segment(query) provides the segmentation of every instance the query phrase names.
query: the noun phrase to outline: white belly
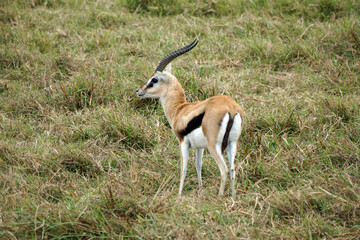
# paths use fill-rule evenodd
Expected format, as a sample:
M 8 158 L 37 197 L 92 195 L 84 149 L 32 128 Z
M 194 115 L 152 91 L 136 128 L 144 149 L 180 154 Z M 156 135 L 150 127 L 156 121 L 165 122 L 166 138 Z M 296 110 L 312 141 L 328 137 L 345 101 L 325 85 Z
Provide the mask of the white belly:
M 207 148 L 207 141 L 204 135 L 201 127 L 198 128 L 194 130 L 184 138 L 185 143 L 189 144 L 190 148 L 195 149 L 200 149 Z

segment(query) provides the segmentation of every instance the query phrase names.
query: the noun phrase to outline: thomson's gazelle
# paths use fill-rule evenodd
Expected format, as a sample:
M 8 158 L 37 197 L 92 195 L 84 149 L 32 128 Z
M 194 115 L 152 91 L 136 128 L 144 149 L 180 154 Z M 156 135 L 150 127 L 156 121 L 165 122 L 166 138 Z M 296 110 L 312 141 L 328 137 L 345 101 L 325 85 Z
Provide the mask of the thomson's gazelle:
M 163 58 L 152 75 L 149 80 L 142 84 L 136 92 L 139 97 L 144 98 L 159 98 L 162 105 L 166 116 L 174 132 L 180 143 L 181 155 L 181 174 L 179 195 L 181 195 L 184 183 L 189 155 L 189 148 L 196 149 L 196 166 L 199 184 L 199 188 L 202 185 L 201 174 L 202 157 L 204 148 L 208 149 L 217 163 L 221 174 L 221 179 L 219 195 L 223 195 L 228 172 L 229 171 L 222 154 L 226 150 L 229 162 L 232 196 L 236 193 L 234 184 L 235 176 L 234 160 L 236 152 L 237 142 L 241 132 L 243 117 L 243 110 L 233 99 L 227 96 L 214 96 L 200 102 L 187 103 L 184 91 L 175 76 L 171 74 L 171 67 L 170 62 L 177 57 L 189 51 L 197 45 L 198 42 L 196 38 L 192 43 L 171 53 Z

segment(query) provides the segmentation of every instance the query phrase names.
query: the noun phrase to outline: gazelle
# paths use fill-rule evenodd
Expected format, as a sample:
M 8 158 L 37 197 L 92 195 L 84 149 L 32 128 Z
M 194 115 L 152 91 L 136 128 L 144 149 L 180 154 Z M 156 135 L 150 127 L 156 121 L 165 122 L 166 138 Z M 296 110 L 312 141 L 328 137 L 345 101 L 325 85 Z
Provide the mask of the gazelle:
M 240 135 L 243 121 L 243 110 L 233 99 L 227 96 L 214 96 L 200 102 L 187 103 L 183 89 L 175 76 L 171 74 L 171 61 L 194 48 L 197 44 L 199 40 L 195 39 L 191 44 L 170 53 L 161 60 L 152 76 L 137 89 L 136 93 L 141 98 L 153 98 L 160 99 L 163 108 L 167 119 L 180 144 L 181 156 L 181 175 L 179 193 L 181 197 L 186 174 L 190 148 L 196 149 L 196 167 L 199 185 L 200 189 L 202 185 L 201 173 L 202 159 L 204 148 L 208 149 L 218 165 L 221 175 L 221 181 L 220 185 L 219 196 L 223 195 L 229 170 L 222 155 L 226 149 L 229 163 L 232 194 L 233 197 L 235 193 L 235 171 L 234 162 L 237 145 L 237 141 Z

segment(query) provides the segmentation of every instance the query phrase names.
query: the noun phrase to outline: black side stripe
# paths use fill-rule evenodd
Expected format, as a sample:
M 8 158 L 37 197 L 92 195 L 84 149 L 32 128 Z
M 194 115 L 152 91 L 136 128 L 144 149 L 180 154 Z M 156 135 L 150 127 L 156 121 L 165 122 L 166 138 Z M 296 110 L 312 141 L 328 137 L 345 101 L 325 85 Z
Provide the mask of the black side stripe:
M 231 118 L 230 112 L 229 114 L 228 112 L 229 116 L 229 120 L 227 124 L 226 130 L 224 135 L 221 148 L 221 151 L 223 154 L 228 144 L 228 142 L 229 134 L 233 124 L 234 118 Z
M 194 130 L 200 127 L 202 122 L 202 120 L 204 116 L 205 112 L 201 114 L 200 114 L 189 121 L 185 129 L 184 129 L 179 132 L 179 136 L 180 135 L 182 139 L 183 138 Z

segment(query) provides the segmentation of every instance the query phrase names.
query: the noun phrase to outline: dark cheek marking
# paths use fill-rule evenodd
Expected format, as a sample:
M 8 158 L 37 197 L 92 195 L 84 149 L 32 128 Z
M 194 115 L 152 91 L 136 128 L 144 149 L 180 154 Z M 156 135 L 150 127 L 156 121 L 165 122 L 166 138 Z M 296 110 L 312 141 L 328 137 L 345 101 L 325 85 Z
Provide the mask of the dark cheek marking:
M 139 88 L 141 88 L 147 84 L 149 82 L 147 81 L 142 84 L 141 85 Z M 153 73 L 150 77 L 151 78 L 157 73 Z
M 153 87 L 153 83 L 151 83 L 144 89 L 152 88 Z

